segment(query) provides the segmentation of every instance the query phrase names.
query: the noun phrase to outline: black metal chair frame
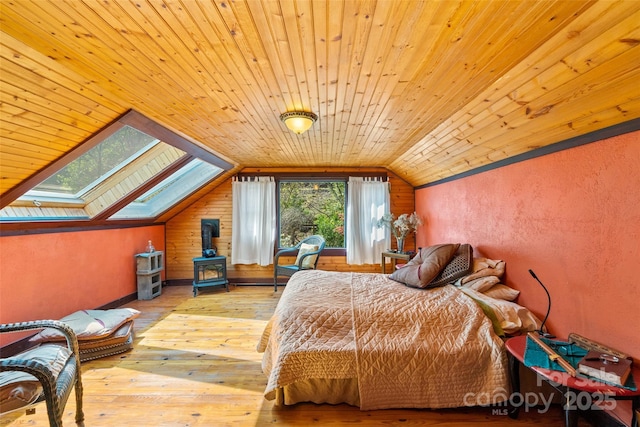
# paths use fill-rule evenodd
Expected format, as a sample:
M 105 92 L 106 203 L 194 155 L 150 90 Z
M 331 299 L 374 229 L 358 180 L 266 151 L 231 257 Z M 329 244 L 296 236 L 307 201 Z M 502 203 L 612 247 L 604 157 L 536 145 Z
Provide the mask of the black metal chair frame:
M 283 249 L 276 253 L 274 261 L 274 290 L 276 293 L 278 289 L 277 276 L 286 276 L 290 277 L 298 271 L 308 269 L 316 269 L 320 254 L 324 248 L 325 244 L 325 239 L 321 236 L 317 235 L 313 235 L 301 240 L 295 247 Z M 280 256 L 296 256 L 303 243 L 314 245 L 318 245 L 318 250 L 316 251 L 306 253 L 299 259 L 297 264 L 285 265 L 280 265 L 278 264 Z M 317 255 L 313 267 L 307 268 L 302 268 L 305 257 Z
M 0 333 L 22 331 L 47 328 L 53 328 L 62 332 L 65 336 L 67 345 L 71 352 L 64 366 L 57 376 L 53 374 L 47 365 L 37 360 L 22 360 L 14 358 L 0 359 L 0 372 L 15 371 L 21 371 L 33 375 L 41 383 L 43 391 L 41 396 L 36 403 L 45 400 L 50 424 L 51 427 L 61 427 L 64 408 L 73 388 L 75 389 L 76 405 L 76 411 L 75 420 L 77 425 L 83 425 L 84 416 L 82 408 L 82 399 L 83 391 L 82 387 L 79 348 L 77 338 L 72 328 L 60 321 L 54 320 L 38 320 L 27 322 L 4 324 L 0 324 Z

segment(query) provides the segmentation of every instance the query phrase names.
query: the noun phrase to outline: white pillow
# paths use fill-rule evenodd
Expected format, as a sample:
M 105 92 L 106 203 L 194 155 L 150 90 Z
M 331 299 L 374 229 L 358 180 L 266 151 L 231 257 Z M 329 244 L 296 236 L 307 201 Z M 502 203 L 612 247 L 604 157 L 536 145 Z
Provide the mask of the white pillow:
M 502 277 L 504 273 L 505 269 L 505 262 L 501 260 L 493 260 L 485 258 L 473 258 L 473 273 L 466 276 L 461 279 L 461 283 L 464 284 L 479 277 L 492 276 Z
M 296 259 L 295 264 L 298 265 L 303 255 L 312 252 L 318 251 L 319 247 L 318 245 L 313 245 L 302 243 L 300 248 Z M 318 255 L 317 255 L 312 255 L 304 258 L 301 269 L 313 269 Z
M 508 301 L 514 301 L 519 295 L 520 291 L 517 290 L 500 283 L 498 283 L 482 293 L 493 298 L 500 299 Z
M 500 282 L 500 279 L 496 276 L 483 276 L 485 277 L 480 277 L 463 284 L 462 286 L 468 288 L 472 289 L 478 292 L 484 292 Z
M 482 293 L 477 292 L 468 288 L 462 287 L 459 289 L 471 297 L 481 301 L 488 305 L 494 311 L 503 331 L 508 334 L 513 334 L 521 332 L 533 331 L 539 329 L 541 322 L 530 310 L 513 302 L 492 298 Z

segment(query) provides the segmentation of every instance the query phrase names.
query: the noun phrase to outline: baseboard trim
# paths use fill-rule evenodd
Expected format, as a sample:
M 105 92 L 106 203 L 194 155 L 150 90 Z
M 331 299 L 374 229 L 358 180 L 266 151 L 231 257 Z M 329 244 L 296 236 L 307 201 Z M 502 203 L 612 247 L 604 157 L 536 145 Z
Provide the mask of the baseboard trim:
M 128 303 L 132 301 L 137 300 L 137 292 L 130 294 L 113 301 L 101 306 L 96 308 L 96 310 L 105 310 L 117 308 Z
M 262 277 L 256 278 L 245 278 L 229 277 L 228 280 L 231 285 L 244 286 L 274 286 L 273 278 L 266 278 Z M 172 279 L 166 281 L 166 286 L 193 286 L 193 279 Z M 287 284 L 287 279 L 278 279 L 278 286 L 283 286 Z

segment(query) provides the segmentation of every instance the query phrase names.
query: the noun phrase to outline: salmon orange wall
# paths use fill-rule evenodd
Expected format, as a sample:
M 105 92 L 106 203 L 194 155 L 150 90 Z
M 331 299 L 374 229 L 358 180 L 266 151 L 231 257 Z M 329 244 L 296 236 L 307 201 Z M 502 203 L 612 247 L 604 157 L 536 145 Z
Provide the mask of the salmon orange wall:
M 560 337 L 575 332 L 640 358 L 640 180 L 640 132 L 634 132 L 558 152 L 416 191 L 416 210 L 427 222 L 419 230 L 417 243 L 421 246 L 447 242 L 468 242 L 475 248 L 475 255 L 504 260 L 506 264 L 505 283 L 521 291 L 518 302 L 529 308 L 542 319 L 547 309 L 546 294 L 528 273 L 531 268 L 547 287 L 552 297 L 552 310 L 547 324 L 551 332 Z
M 38 319 L 58 319 L 79 309 L 94 309 L 137 292 L 135 254 L 143 252 L 148 240 L 152 240 L 157 250 L 164 250 L 164 225 L 121 229 L 71 232 L 0 237 L 0 323 L 14 322 Z

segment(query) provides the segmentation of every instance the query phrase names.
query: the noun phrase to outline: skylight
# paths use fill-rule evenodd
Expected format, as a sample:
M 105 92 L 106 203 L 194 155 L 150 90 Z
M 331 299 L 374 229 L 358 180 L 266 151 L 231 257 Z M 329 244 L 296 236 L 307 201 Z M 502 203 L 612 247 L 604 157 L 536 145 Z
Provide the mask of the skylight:
M 155 218 L 232 166 L 193 143 L 134 111 L 130 111 L 118 120 L 90 138 L 77 148 L 29 180 L 31 187 L 25 185 L 26 191 L 15 200 L 0 210 L 0 221 L 5 222 L 43 221 L 151 219 Z
M 56 193 L 71 195 L 76 198 L 80 198 L 82 194 L 120 169 L 159 142 L 157 139 L 129 126 L 124 126 L 97 145 L 63 168 L 52 176 L 36 186 L 25 195 L 28 195 L 34 191 L 39 191 L 37 194 Z
M 198 159 L 194 159 L 188 164 L 161 182 L 129 204 L 117 213 L 110 217 L 110 219 L 127 219 L 145 217 L 155 217 L 173 205 L 174 202 L 181 199 L 197 189 L 222 172 L 224 170 Z

